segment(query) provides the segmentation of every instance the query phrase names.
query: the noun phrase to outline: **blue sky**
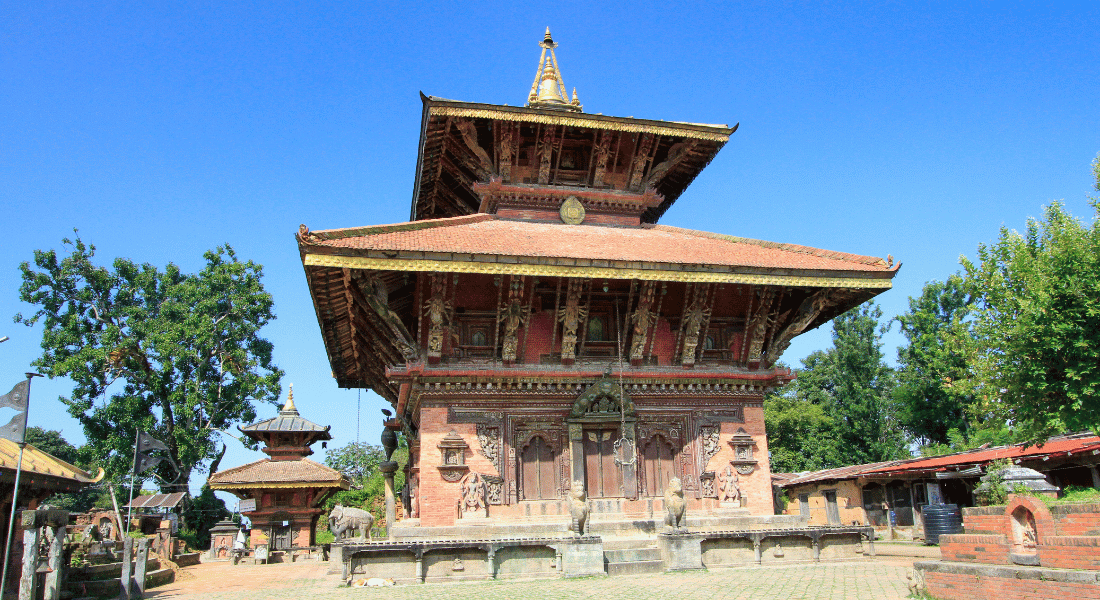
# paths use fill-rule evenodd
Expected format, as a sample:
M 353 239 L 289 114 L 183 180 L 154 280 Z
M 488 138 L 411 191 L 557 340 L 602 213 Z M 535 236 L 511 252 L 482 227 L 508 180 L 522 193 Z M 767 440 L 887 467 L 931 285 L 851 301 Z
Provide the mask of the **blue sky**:
M 638 3 L 628 7 L 557 2 L 524 8 L 511 3 L 444 3 L 178 2 L 137 3 L 5 2 L 0 3 L 0 202 L 9 225 L 0 248 L 0 337 L 0 387 L 14 385 L 38 353 L 39 331 L 9 322 L 12 314 L 31 310 L 17 301 L 18 265 L 39 248 L 57 248 L 75 226 L 106 263 L 115 256 L 197 271 L 203 251 L 228 241 L 241 257 L 262 263 L 279 319 L 265 330 L 305 417 L 332 426 L 336 445 L 357 439 L 378 443 L 381 399 L 364 392 L 361 426 L 356 427 L 357 392 L 334 387 L 293 236 L 300 222 L 317 229 L 397 222 L 408 219 L 421 114 L 418 92 L 450 99 L 521 105 L 533 80 L 543 29 L 552 27 L 566 86 L 576 89 L 587 113 L 741 125 L 725 148 L 662 220 L 666 224 L 896 259 L 904 263 L 892 289 L 878 298 L 887 317 L 901 313 L 927 280 L 944 278 L 1003 226 L 1018 229 L 1052 200 L 1063 200 L 1073 214 L 1091 220 L 1089 164 L 1100 149 L 1100 72 L 1097 68 L 1100 3 L 1043 3 Z M 70 391 L 66 381 L 35 381 L 30 424 L 56 429 L 78 444 L 84 435 L 55 398 Z M 828 326 L 798 338 L 783 358 L 790 364 L 829 344 Z M 226 467 L 260 458 L 231 441 Z M 901 338 L 894 333 L 884 348 L 891 362 Z

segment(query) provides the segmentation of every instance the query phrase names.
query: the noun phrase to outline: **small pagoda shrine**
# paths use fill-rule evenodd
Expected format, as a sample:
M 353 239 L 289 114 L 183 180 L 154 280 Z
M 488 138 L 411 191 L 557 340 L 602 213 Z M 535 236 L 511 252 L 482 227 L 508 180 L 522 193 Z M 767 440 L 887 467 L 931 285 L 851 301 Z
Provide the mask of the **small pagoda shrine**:
M 772 492 L 762 403 L 766 392 L 793 379 L 792 371 L 775 364 L 792 339 L 889 289 L 899 266 L 893 260 L 678 228 L 657 222 L 728 141 L 738 126 L 660 121 L 585 113 L 575 91 L 568 96 L 548 29 L 526 106 L 492 105 L 422 96 L 423 113 L 410 223 L 312 231 L 302 224 L 296 239 L 333 374 L 340 388 L 369 388 L 391 403 L 397 413 L 387 426 L 404 431 L 410 448 L 405 520 L 395 527 L 396 537 L 456 536 L 466 526 L 472 536 L 487 525 L 495 534 L 566 531 L 570 488 L 582 485 L 592 506 L 591 531 L 645 536 L 661 527 L 666 486 L 682 485 L 690 527 L 734 528 L 726 518 L 773 518 Z
M 212 489 L 228 491 L 242 499 L 255 501 L 254 511 L 244 513 L 252 520 L 251 545 L 268 544 L 271 550 L 286 550 L 314 546 L 317 521 L 323 512 L 322 503 L 337 491 L 349 489 L 349 481 L 341 472 L 305 458 L 313 453 L 310 447 L 314 442 L 331 439 L 329 426 L 321 426 L 301 417 L 295 406 L 291 384 L 287 402 L 276 417 L 238 428 L 242 433 L 264 445 L 262 449 L 270 458 L 211 474 L 207 482 Z

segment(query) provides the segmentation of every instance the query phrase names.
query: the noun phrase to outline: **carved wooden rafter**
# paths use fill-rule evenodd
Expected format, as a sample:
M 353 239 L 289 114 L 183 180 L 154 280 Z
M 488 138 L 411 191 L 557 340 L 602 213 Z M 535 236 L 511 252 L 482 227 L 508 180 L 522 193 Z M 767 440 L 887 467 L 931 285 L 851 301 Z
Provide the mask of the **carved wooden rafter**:
M 835 290 L 827 289 L 822 289 L 808 296 L 801 304 L 789 322 L 777 332 L 769 346 L 766 357 L 765 366 L 771 367 L 789 346 L 794 337 L 800 334 L 830 305 L 836 294 Z
M 749 341 L 748 346 L 748 355 L 746 360 L 750 363 L 758 362 L 762 353 L 767 330 L 774 320 L 771 314 L 773 302 L 777 294 L 775 289 L 771 287 L 757 290 L 756 293 L 760 299 L 759 306 L 751 320 L 746 335 Z
M 642 187 L 645 170 L 652 157 L 651 152 L 654 146 L 654 134 L 642 134 L 640 142 L 634 156 L 631 167 L 628 189 L 632 191 L 639 191 Z
M 695 288 L 694 298 L 685 311 L 683 321 L 684 341 L 681 356 L 681 361 L 684 366 L 693 366 L 696 360 L 702 329 L 708 320 L 711 312 L 708 299 L 711 284 L 697 284 Z
M 499 132 L 500 138 L 498 150 L 498 170 L 502 178 L 507 181 L 511 179 L 511 169 L 517 157 L 520 133 L 518 129 L 518 124 L 499 121 L 494 121 L 494 128 Z
M 668 151 L 665 160 L 653 167 L 646 177 L 646 186 L 654 186 L 671 170 L 686 160 L 692 157 L 693 152 L 698 145 L 697 141 L 692 140 L 677 143 L 672 145 Z
M 468 151 L 472 153 L 474 158 L 478 176 L 484 179 L 489 177 L 492 173 L 493 165 L 492 161 L 487 152 L 479 145 L 478 138 L 477 128 L 472 119 L 462 118 L 455 121 L 456 128 Z
M 551 161 L 556 145 L 556 126 L 544 126 L 542 132 L 541 138 L 538 142 L 537 153 L 539 160 L 539 175 L 538 182 L 543 185 L 548 184 L 549 180 L 551 165 Z
M 431 296 L 423 306 L 424 312 L 427 316 L 429 321 L 428 344 L 428 359 L 438 361 L 441 356 L 444 343 L 445 329 L 450 326 L 453 314 L 453 302 L 446 298 L 446 275 L 442 273 L 433 273 L 430 277 Z

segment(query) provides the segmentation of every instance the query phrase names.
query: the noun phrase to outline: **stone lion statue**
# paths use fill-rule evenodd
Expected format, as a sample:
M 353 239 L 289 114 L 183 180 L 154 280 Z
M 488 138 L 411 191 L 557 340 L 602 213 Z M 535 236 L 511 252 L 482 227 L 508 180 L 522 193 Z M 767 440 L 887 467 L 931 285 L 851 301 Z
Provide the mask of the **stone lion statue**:
M 328 517 L 329 528 L 338 542 L 344 539 L 357 529 L 359 530 L 359 537 L 361 541 L 371 541 L 371 528 L 374 518 L 368 511 L 352 507 L 347 507 L 337 504 L 330 513 Z
M 666 520 L 666 524 L 670 526 L 675 530 L 680 530 L 686 526 L 685 517 L 685 510 L 686 508 L 683 491 L 682 484 L 679 478 L 671 478 L 666 488 L 664 496 L 665 506 L 667 511 Z
M 581 536 L 585 535 L 589 514 L 589 508 L 586 501 L 586 494 L 583 482 L 578 480 L 574 480 L 569 491 L 569 508 L 572 519 L 570 530 L 576 535 Z

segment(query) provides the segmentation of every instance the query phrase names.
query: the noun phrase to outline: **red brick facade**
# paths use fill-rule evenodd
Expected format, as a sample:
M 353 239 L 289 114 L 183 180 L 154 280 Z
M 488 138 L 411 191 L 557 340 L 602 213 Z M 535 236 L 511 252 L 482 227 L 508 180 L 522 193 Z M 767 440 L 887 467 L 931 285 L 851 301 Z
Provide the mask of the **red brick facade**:
M 1061 600 L 1068 598 L 1100 598 L 1100 504 L 1046 504 L 1035 497 L 1011 497 L 1007 506 L 963 508 L 965 534 L 941 536 L 942 563 L 917 563 L 925 570 L 924 579 L 928 594 L 934 598 L 968 600 L 975 598 L 1046 598 Z

